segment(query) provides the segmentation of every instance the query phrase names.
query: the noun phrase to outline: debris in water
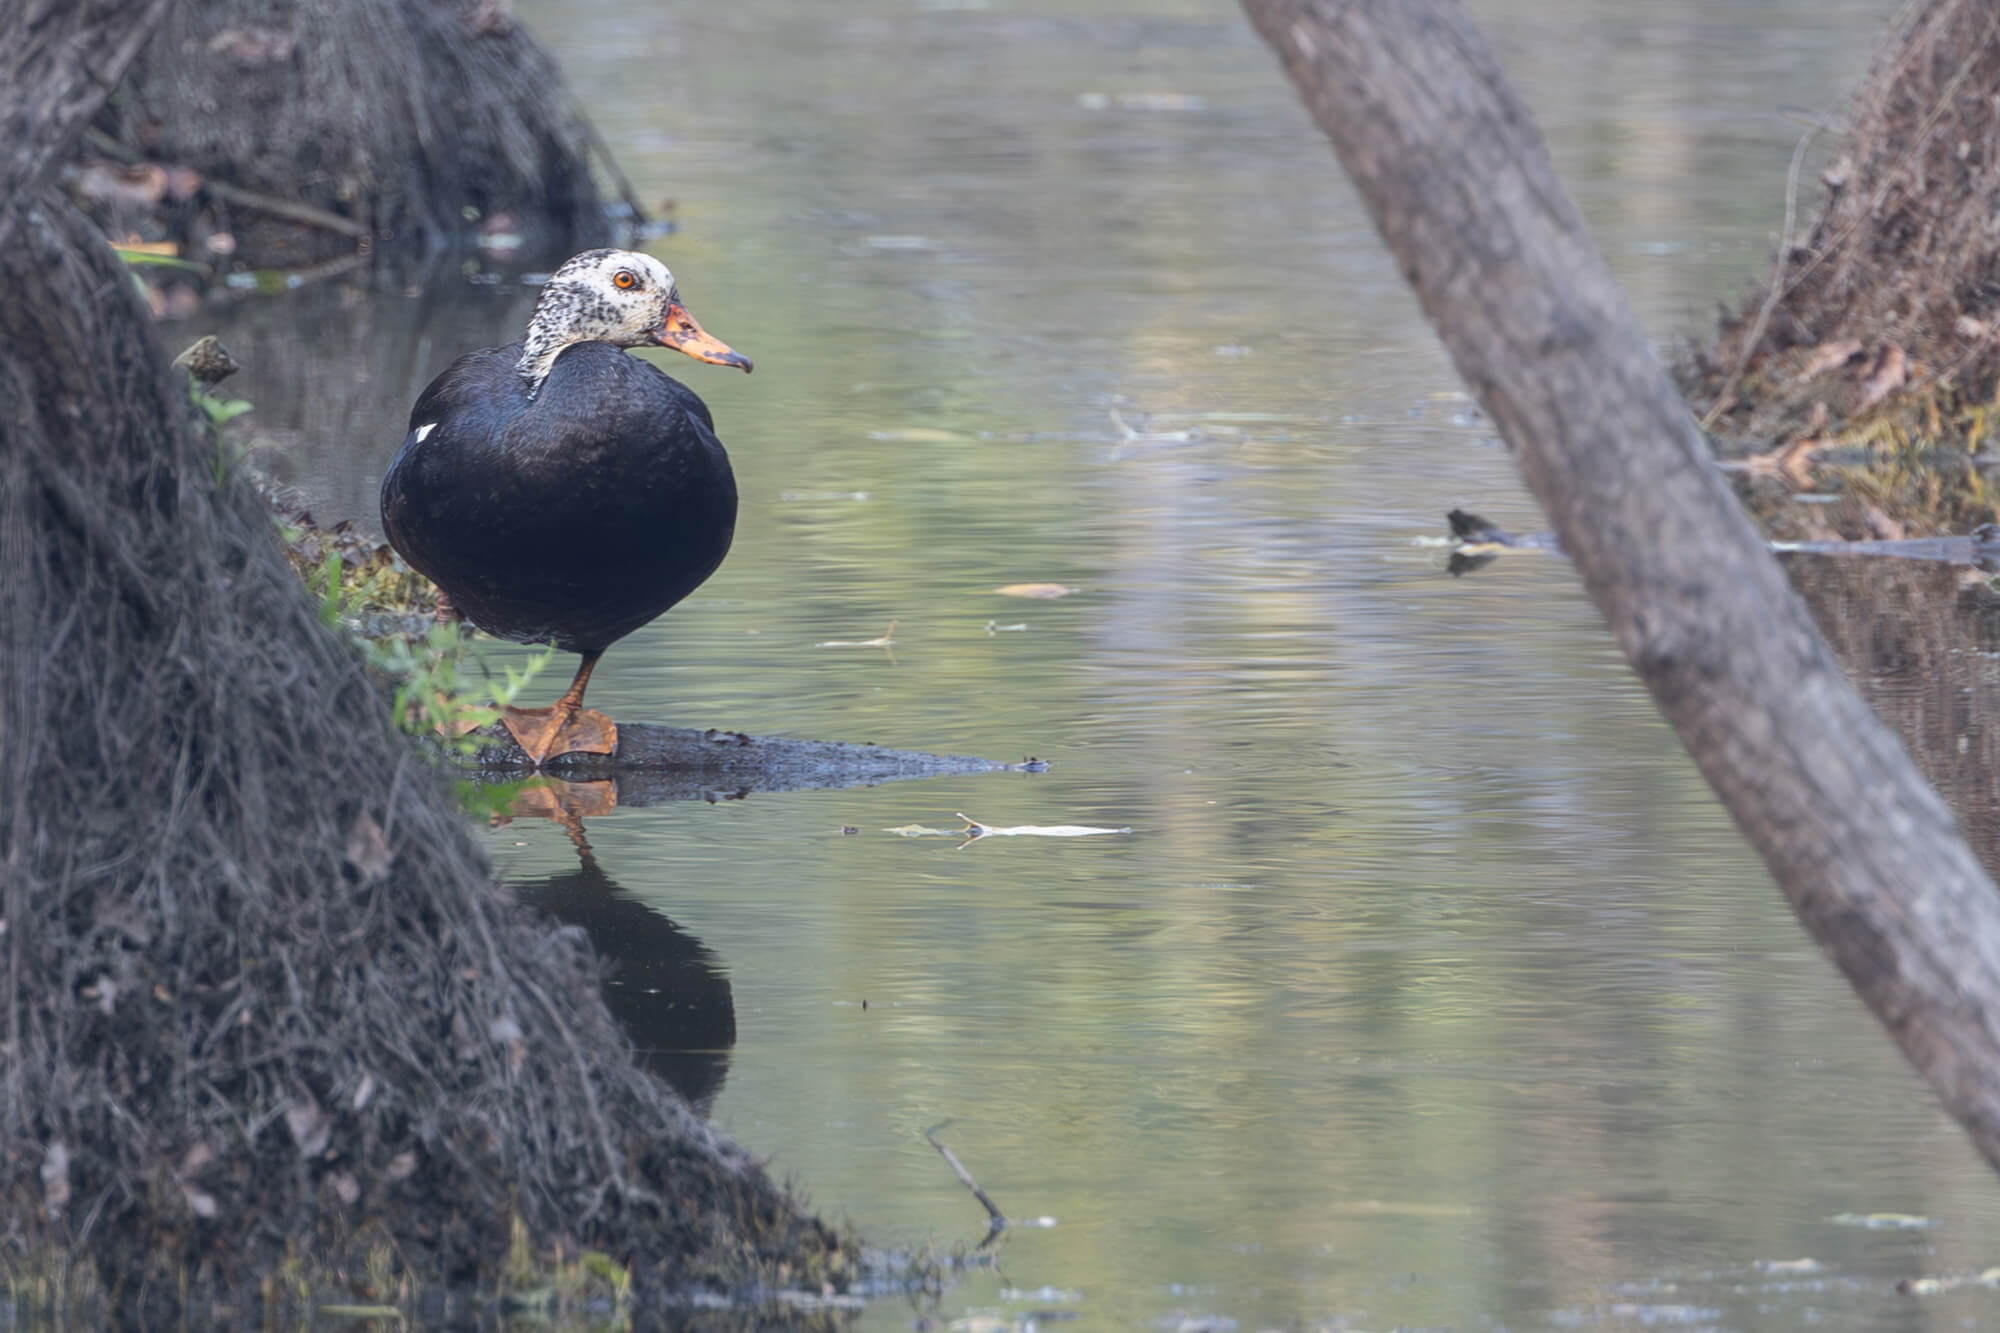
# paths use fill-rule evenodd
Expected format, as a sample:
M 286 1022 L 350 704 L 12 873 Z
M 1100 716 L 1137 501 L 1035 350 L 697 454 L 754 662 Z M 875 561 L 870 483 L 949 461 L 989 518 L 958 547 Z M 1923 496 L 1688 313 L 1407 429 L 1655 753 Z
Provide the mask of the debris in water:
M 958 811 L 956 816 L 965 822 L 965 826 L 951 836 L 964 836 L 961 848 L 986 837 L 1001 836 L 1074 837 L 1132 833 L 1131 827 L 1112 828 L 1075 825 L 1040 826 L 1036 825 L 1008 826 L 987 826 Z
M 1837 1225 L 1857 1227 L 1872 1230 L 1909 1230 L 1929 1228 L 1936 1225 L 1935 1220 L 1923 1216 L 1886 1212 L 1865 1214 L 1842 1213 L 1827 1219 Z
M 913 443 L 973 443 L 973 437 L 946 429 L 926 427 L 909 427 L 868 432 L 868 438 L 875 441 Z
M 1075 594 L 1082 589 L 1052 582 L 1028 582 L 1004 585 L 993 590 L 998 595 L 1018 598 L 1052 600 Z
M 1790 1275 L 1811 1274 L 1822 1271 L 1822 1265 L 1810 1256 L 1793 1260 L 1779 1260 L 1759 1261 L 1756 1266 L 1765 1273 Z
M 1115 107 L 1121 110 L 1149 112 L 1182 112 L 1203 110 L 1206 106 L 1205 98 L 1199 95 L 1170 92 L 1140 92 L 1109 94 L 1099 91 L 1087 91 L 1077 94 L 1076 101 L 1080 108 L 1089 111 L 1103 111 Z
M 850 647 L 889 648 L 893 647 L 893 636 L 898 620 L 892 619 L 883 635 L 871 640 L 855 641 L 834 640 L 817 643 L 814 647 L 823 648 L 837 648 Z

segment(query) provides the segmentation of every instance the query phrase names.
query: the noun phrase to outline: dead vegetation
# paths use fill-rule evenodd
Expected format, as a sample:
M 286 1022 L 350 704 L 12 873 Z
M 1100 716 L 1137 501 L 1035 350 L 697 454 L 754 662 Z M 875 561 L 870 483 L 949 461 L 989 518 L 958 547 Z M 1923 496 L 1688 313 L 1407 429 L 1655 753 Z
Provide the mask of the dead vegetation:
M 307 270 L 369 258 L 424 259 L 475 240 L 488 249 L 554 256 L 605 241 L 611 229 L 592 169 L 593 156 L 632 199 L 549 54 L 513 17 L 506 0 L 335 0 L 206 0 L 173 6 L 94 126 L 72 189 L 114 237 L 169 247 L 167 254 L 212 270 Z
M 0 390 L 0 561 L 0 765 L 6 1053 L 0 1090 L 0 1256 L 92 1255 L 108 1302 L 142 1320 L 253 1290 L 291 1256 L 357 1274 L 386 1242 L 395 1268 L 449 1284 L 491 1282 L 513 1247 L 516 1217 L 541 1249 L 596 1250 L 631 1268 L 642 1301 L 677 1293 L 838 1289 L 852 1273 L 853 1251 L 634 1063 L 599 994 L 599 967 L 578 932 L 558 930 L 498 892 L 439 775 L 390 729 L 380 685 L 320 618 L 278 548 L 264 504 L 235 472 L 218 473 L 124 270 L 80 216 L 49 194 L 0 259 Z
M 1752 456 L 1742 470 L 1760 510 L 1786 536 L 1890 537 L 1938 529 L 1960 531 L 1995 516 L 1993 492 L 1980 456 L 1990 445 L 2000 387 L 2000 239 L 1991 208 L 2000 186 L 2000 13 L 1977 0 L 1927 0 L 1906 10 L 1901 36 L 1887 44 L 1850 112 L 1844 146 L 1821 176 L 1825 204 L 1803 241 L 1783 237 L 1770 285 L 1723 322 L 1719 338 L 1683 366 L 1684 388 L 1725 454 Z M 1805 508 L 1775 503 L 1802 487 L 1841 490 L 1839 503 Z

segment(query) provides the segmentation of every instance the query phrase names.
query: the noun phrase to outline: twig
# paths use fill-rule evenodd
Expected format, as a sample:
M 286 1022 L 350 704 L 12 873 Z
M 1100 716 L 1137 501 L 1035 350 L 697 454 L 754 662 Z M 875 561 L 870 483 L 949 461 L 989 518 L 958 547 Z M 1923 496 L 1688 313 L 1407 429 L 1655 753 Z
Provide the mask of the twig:
M 284 200 L 205 177 L 202 186 L 216 198 L 271 215 L 357 239 L 368 237 L 371 229 L 355 220 L 306 204 Z
M 1008 1219 L 984 1191 L 951 1150 L 937 1139 L 936 1133 L 952 1124 L 949 1120 L 925 1130 L 924 1135 L 986 1210 L 990 1218 L 988 1234 L 974 1249 L 983 1249 L 1010 1225 Z
M 631 224 L 635 230 L 647 226 L 650 220 L 639 201 L 635 190 L 623 172 L 609 146 L 593 120 L 579 108 L 577 114 L 598 157 L 615 184 L 623 201 L 632 213 Z
M 356 239 L 366 238 L 371 232 L 365 224 L 311 205 L 282 199 L 221 181 L 205 174 L 201 177 L 202 187 L 216 198 L 274 216 L 327 230 Z M 94 149 L 128 165 L 141 165 L 150 162 L 143 154 L 102 131 L 93 128 L 85 135 Z
M 1787 174 L 1784 217 L 1774 268 L 1767 295 L 1750 332 L 1740 346 L 1736 362 L 1699 424 L 1704 434 L 1710 430 L 1727 405 L 1737 384 L 1760 343 L 1769 318 L 1786 291 L 1783 280 L 1792 245 L 1792 234 L 1795 223 L 1797 188 L 1806 150 L 1822 128 L 1816 124 L 1806 129 L 1797 142 Z
M 1839 251 L 1859 228 L 1864 218 L 1875 216 L 1888 197 L 1895 184 L 1895 172 L 1886 168 L 1879 173 L 1883 178 L 1865 210 L 1861 210 L 1821 245 L 1792 276 L 1786 294 L 1795 289 L 1824 261 Z M 1901 167 L 1914 161 L 1928 142 L 1932 132 L 1948 108 L 1948 103 L 1977 64 L 1977 51 L 1985 46 L 2000 18 L 1989 19 L 1986 31 L 1974 46 L 1975 51 L 1955 73 L 1940 92 L 1920 127 L 1916 140 L 1898 158 L 1894 166 Z

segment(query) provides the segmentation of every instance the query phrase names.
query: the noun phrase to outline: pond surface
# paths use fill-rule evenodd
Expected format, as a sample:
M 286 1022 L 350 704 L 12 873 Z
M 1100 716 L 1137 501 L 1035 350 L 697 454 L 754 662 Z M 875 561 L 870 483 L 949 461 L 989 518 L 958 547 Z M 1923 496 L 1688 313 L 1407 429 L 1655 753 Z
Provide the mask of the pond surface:
M 744 496 L 735 553 L 703 591 L 607 655 L 591 697 L 614 716 L 1049 762 L 1048 770 L 616 810 L 587 820 L 591 866 L 555 824 L 520 819 L 491 837 L 503 872 L 538 898 L 584 903 L 631 936 L 631 903 L 654 909 L 659 949 L 695 969 L 683 1002 L 707 1022 L 680 1072 L 722 1126 L 873 1241 L 946 1250 L 978 1241 L 985 1215 L 922 1135 L 932 1125 L 1010 1215 L 1057 1222 L 1007 1236 L 998 1268 L 953 1285 L 940 1311 L 1104 1329 L 1617 1327 L 1914 1329 L 2000 1323 L 2000 1291 L 1898 1295 L 1898 1279 L 1973 1273 L 2000 1259 L 2000 1190 L 1786 908 L 1632 678 L 1565 564 L 1527 555 L 1454 580 L 1428 538 L 1460 504 L 1518 529 L 1539 525 L 1508 457 L 1477 418 L 1318 135 L 1232 4 L 1191 0 L 799 0 L 712 6 L 522 0 L 646 201 L 676 200 L 679 231 L 654 243 L 704 325 L 758 362 L 755 376 L 670 364 L 713 408 Z M 1835 110 L 1863 68 L 1889 3 L 1476 2 L 1640 314 L 1663 343 L 1697 331 L 1767 263 L 1796 127 L 1781 105 Z M 324 517 L 366 512 L 418 388 L 460 350 L 514 337 L 533 295 L 512 282 L 386 297 L 328 290 L 237 311 L 223 333 L 250 368 L 237 386 Z M 955 811 L 990 825 L 1090 825 L 1129 833 L 959 841 L 888 830 L 956 827 Z M 867 1329 L 908 1328 L 913 1309 L 892 1299 L 862 1316 Z M 1077 589 L 1057 601 L 996 595 L 1027 581 Z M 553 698 L 569 660 L 536 683 Z

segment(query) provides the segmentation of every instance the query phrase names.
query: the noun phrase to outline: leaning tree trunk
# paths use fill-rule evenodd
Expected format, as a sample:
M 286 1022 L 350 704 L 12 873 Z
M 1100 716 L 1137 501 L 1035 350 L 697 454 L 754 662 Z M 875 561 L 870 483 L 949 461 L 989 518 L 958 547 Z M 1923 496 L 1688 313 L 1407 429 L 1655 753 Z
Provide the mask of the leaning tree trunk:
M 191 167 L 207 180 L 215 205 L 232 210 L 236 261 L 254 267 L 297 265 L 355 252 L 355 232 L 281 216 L 260 200 L 284 201 L 351 221 L 379 256 L 425 256 L 458 243 L 481 221 L 526 234 L 530 254 L 561 256 L 605 241 L 610 229 L 590 168 L 592 132 L 552 59 L 497 0 L 205 0 L 173 6 L 155 39 L 140 55 L 103 119 L 115 140 L 152 161 Z
M 641 1284 L 764 1280 L 780 1262 L 814 1284 L 845 1269 L 846 1249 L 633 1061 L 599 994 L 597 966 L 575 932 L 555 932 L 499 894 L 442 778 L 388 727 L 385 693 L 318 618 L 277 547 L 268 513 L 193 429 L 186 383 L 174 381 L 128 272 L 48 180 L 65 142 L 111 85 L 162 0 L 20 0 L 0 24 L 0 275 L 0 939 L 5 1059 L 0 1075 L 0 1259 L 87 1253 L 129 1304 L 174 1294 L 177 1279 L 220 1290 L 274 1266 L 290 1246 L 331 1262 L 363 1222 L 432 1280 L 495 1272 L 518 1214 L 540 1242 L 565 1236 L 634 1260 Z
M 1625 654 L 1800 916 L 1991 1163 L 2000 1167 L 2000 897 L 1959 834 L 1951 812 L 1917 773 L 1900 743 L 1860 700 L 1708 457 L 1701 438 L 1561 185 L 1526 108 L 1508 86 L 1489 45 L 1451 0 L 1243 0 L 1337 152 L 1463 377 L 1499 427 Z

